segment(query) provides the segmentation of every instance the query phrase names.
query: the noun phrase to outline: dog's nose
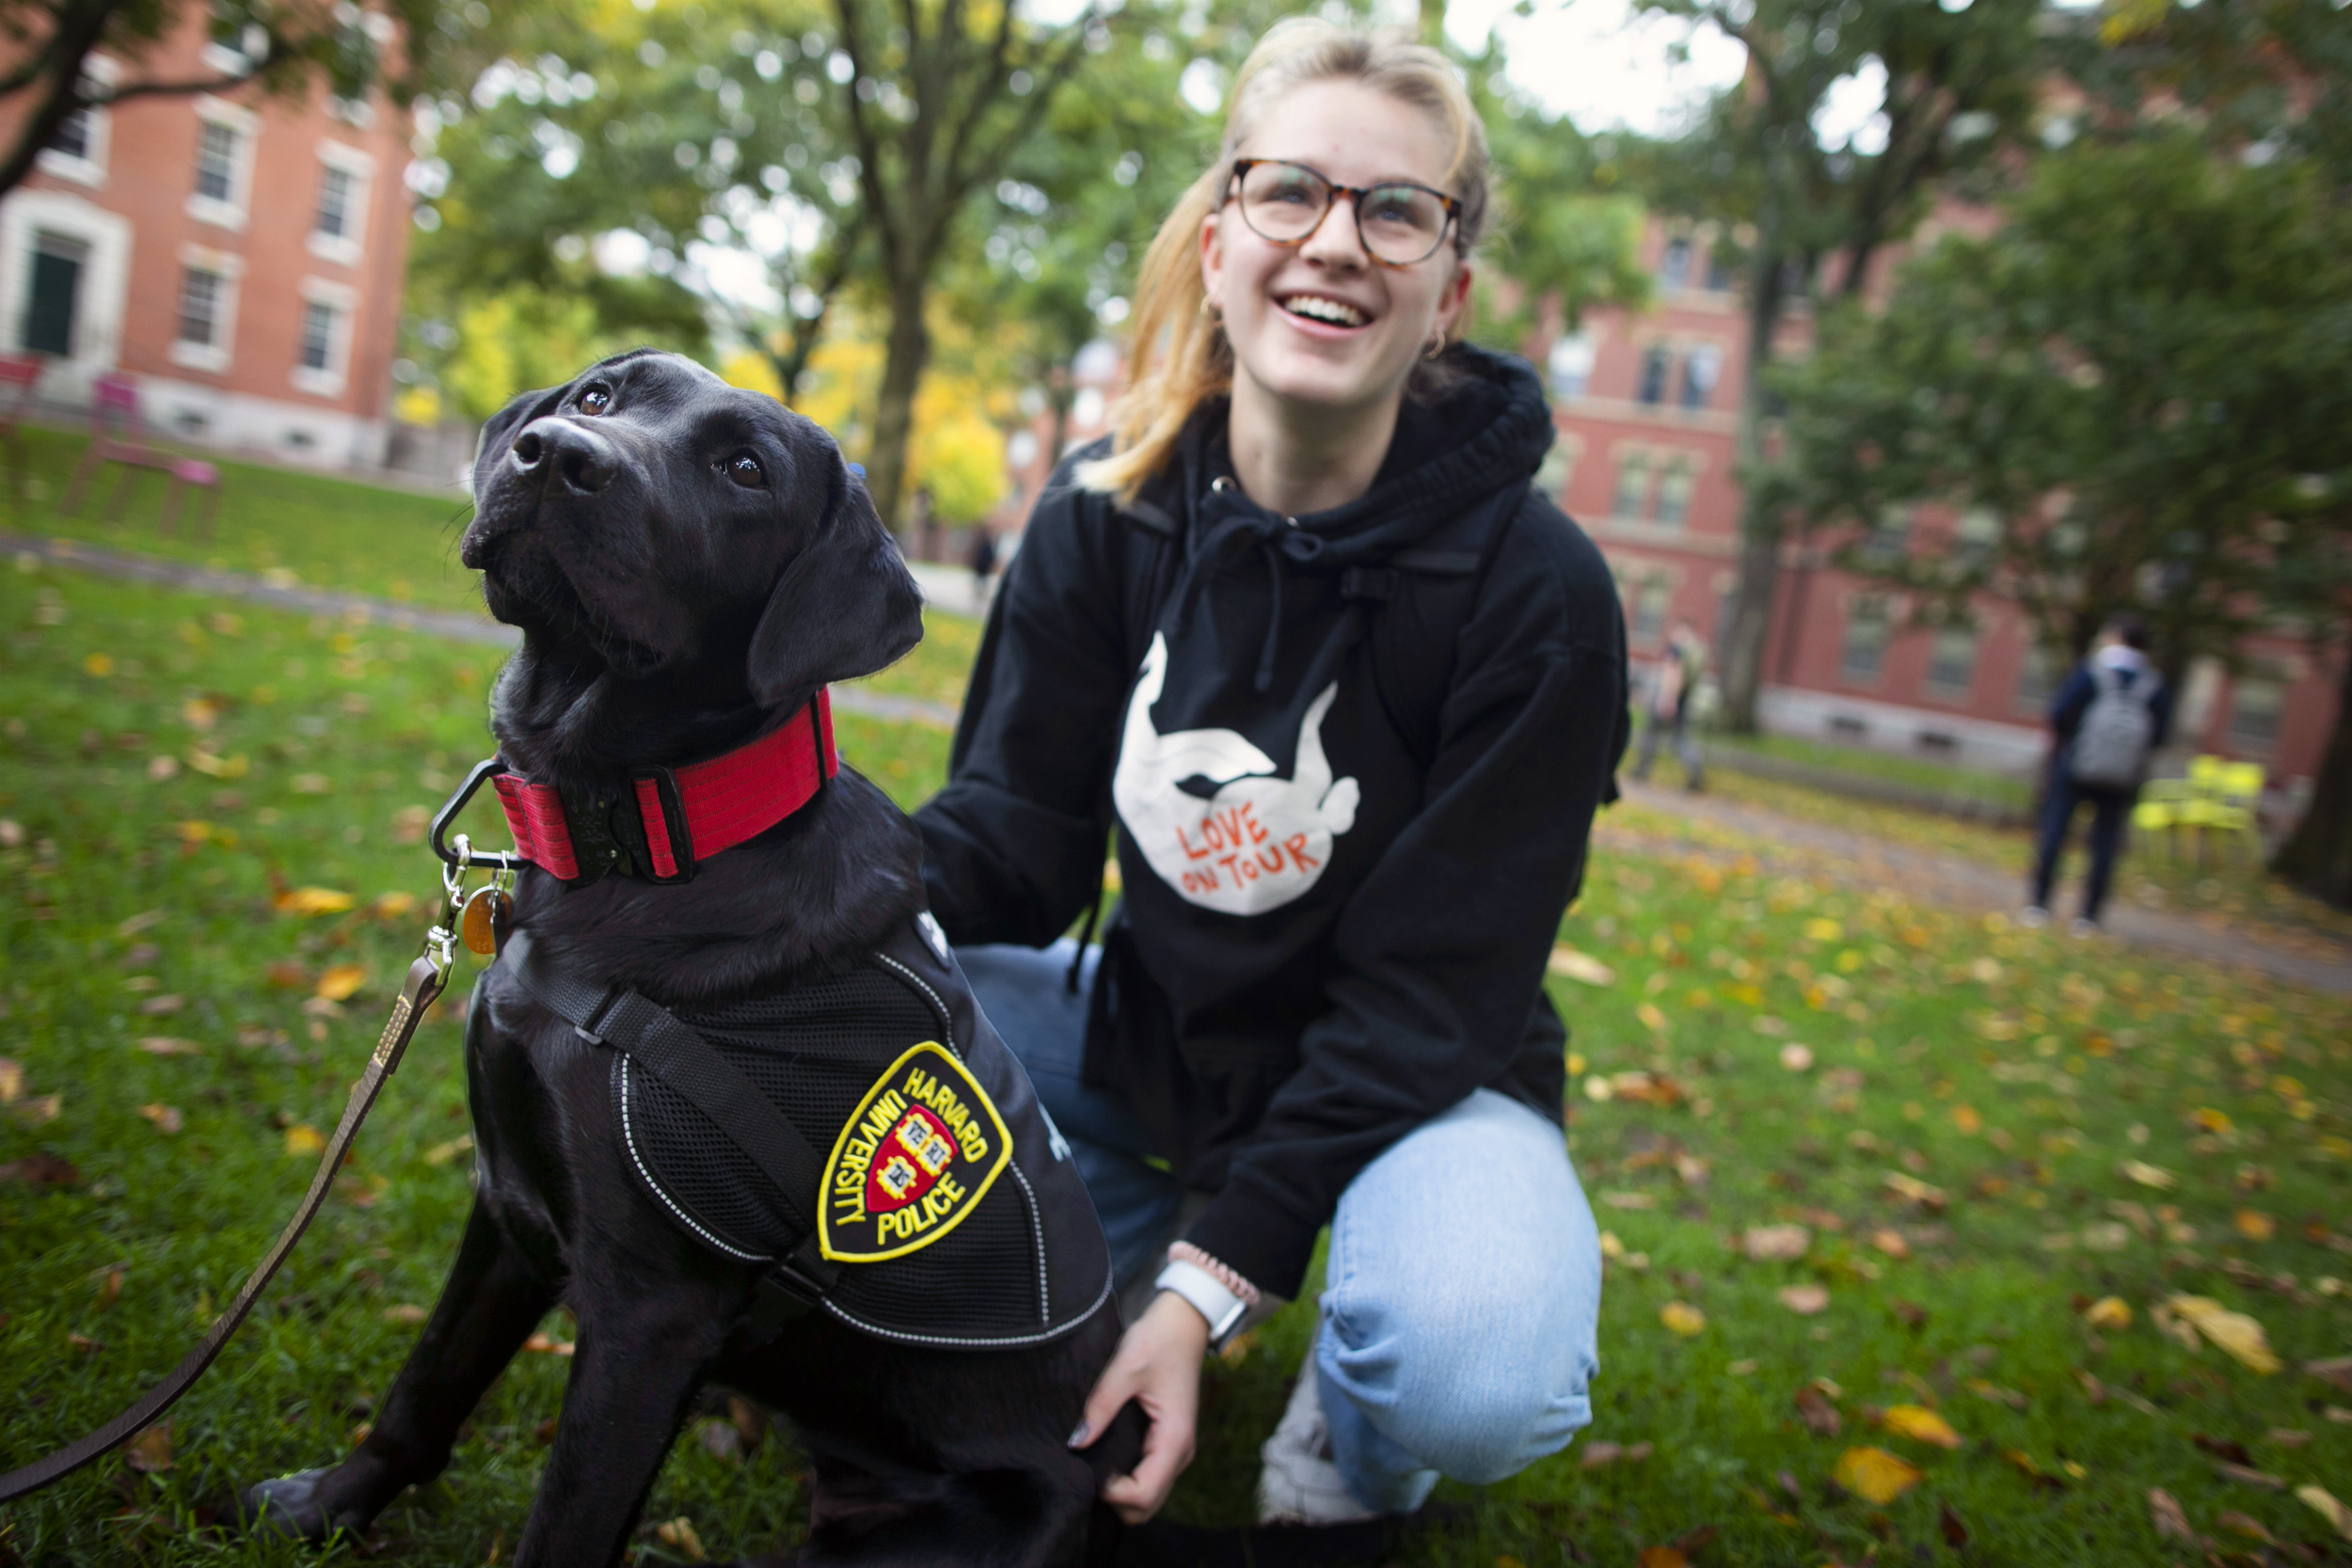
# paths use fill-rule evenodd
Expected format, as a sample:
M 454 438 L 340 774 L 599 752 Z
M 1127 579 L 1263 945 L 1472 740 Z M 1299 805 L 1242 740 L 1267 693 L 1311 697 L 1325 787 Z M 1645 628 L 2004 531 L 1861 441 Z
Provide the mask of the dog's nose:
M 615 455 L 610 444 L 600 436 L 567 419 L 550 416 L 531 422 L 516 437 L 510 450 L 510 463 L 518 473 L 530 477 L 552 476 L 548 482 L 560 483 L 577 494 L 593 495 L 604 489 L 615 467 Z

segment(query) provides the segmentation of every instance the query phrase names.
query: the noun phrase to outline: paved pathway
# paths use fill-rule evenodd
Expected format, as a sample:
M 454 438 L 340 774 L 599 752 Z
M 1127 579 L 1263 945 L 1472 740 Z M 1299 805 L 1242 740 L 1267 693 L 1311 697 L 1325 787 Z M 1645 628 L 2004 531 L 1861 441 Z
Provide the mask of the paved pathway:
M 1894 887 L 1912 898 L 1961 908 L 2015 911 L 2023 873 L 1789 816 L 1752 804 L 1625 781 L 1627 796 L 1656 811 L 1692 819 L 1755 840 L 1761 859 L 1859 885 Z M 429 610 L 363 595 L 258 578 L 66 540 L 0 531 L 0 551 L 31 554 L 56 565 L 311 613 L 358 618 L 439 636 L 507 647 L 518 640 L 516 631 L 477 612 Z M 2118 904 L 2108 914 L 2109 936 L 2135 945 L 2180 953 L 2331 993 L 2352 995 L 2352 948 L 2321 936 L 2292 946 L 2220 921 Z M 834 690 L 838 709 L 883 720 L 953 726 L 958 712 L 952 705 L 866 690 L 853 685 Z M 957 613 L 980 613 L 986 610 L 966 571 L 917 563 L 915 575 L 929 601 Z M 1623 827 L 1604 814 L 1596 833 L 1600 848 L 1646 853 L 1733 853 Z
M 54 564 L 124 579 L 148 582 L 301 612 L 348 618 L 510 649 L 519 641 L 519 632 L 479 612 L 425 609 L 372 596 L 288 583 L 107 548 L 76 541 L 0 531 L 0 552 L 33 555 Z M 834 705 L 841 711 L 894 721 L 914 721 L 952 728 L 958 712 L 954 705 L 929 700 L 870 691 L 852 685 L 834 689 Z M 959 574 L 965 600 L 969 599 L 970 573 Z M 943 608 L 961 610 L 965 606 L 950 602 Z
M 1996 867 L 1977 860 L 1787 816 L 1760 805 L 1625 781 L 1626 798 L 1658 813 L 1679 816 L 1756 840 L 1758 860 L 1862 886 L 1890 888 L 1915 901 L 2014 914 L 2022 904 L 2025 869 Z M 2112 899 L 2106 916 L 2108 937 L 2139 947 L 2179 953 L 2333 994 L 2352 995 L 2352 947 L 2322 934 L 2286 942 L 2226 923 L 2220 916 L 2201 916 L 2139 908 Z M 1727 859 L 1740 852 L 1619 826 L 1604 812 L 1595 833 L 1599 848 L 1648 853 L 1719 855 Z

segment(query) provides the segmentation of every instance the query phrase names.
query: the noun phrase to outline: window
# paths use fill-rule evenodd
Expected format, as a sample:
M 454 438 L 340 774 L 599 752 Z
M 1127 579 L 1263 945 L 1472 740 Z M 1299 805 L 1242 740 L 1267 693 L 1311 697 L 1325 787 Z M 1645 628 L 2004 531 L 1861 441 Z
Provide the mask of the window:
M 2255 666 L 2238 676 L 2234 684 L 2226 735 L 2229 742 L 2234 749 L 2260 753 L 2267 752 L 2277 742 L 2283 711 L 2287 683 L 2277 670 Z
M 178 341 L 193 346 L 216 349 L 225 346 L 224 316 L 227 300 L 227 279 L 218 272 L 192 266 L 183 269 L 178 325 Z
M 32 249 L 30 278 L 22 332 L 22 346 L 27 351 L 70 358 L 73 356 L 83 276 L 89 258 L 89 245 L 78 239 L 43 230 L 36 233 Z
M 331 238 L 348 239 L 356 236 L 358 178 L 350 169 L 330 165 L 323 166 L 314 225 L 315 233 Z
M 1985 508 L 1970 508 L 1961 514 L 1954 530 L 1953 562 L 1965 571 L 1974 572 L 1985 568 L 2000 540 L 2002 531 L 1999 515 Z
M 1722 361 L 1721 349 L 1711 345 L 1704 345 L 1691 350 L 1686 357 L 1680 403 L 1685 409 L 1703 409 L 1708 404 L 1719 378 Z
M 1688 457 L 1677 455 L 1669 459 L 1661 471 L 1658 487 L 1656 520 L 1661 527 L 1679 528 L 1687 522 L 1691 499 L 1694 484 L 1693 466 Z
M 1537 491 L 1551 497 L 1565 505 L 1565 499 L 1574 469 L 1577 448 L 1570 438 L 1557 438 L 1545 454 L 1533 483 Z
M 1948 626 L 1940 629 L 1932 641 L 1926 684 L 1936 694 L 1963 700 L 1972 689 L 1979 646 L 1979 634 L 1973 627 Z
M 1708 257 L 1705 286 L 1709 292 L 1724 293 L 1732 289 L 1734 280 L 1728 248 L 1720 242 L 1710 247 Z
M 1914 514 L 1910 507 L 1894 503 L 1882 509 L 1876 524 L 1861 541 L 1859 552 L 1865 562 L 1873 566 L 1885 567 L 1902 560 L 1908 549 Z
M 1652 345 L 1644 352 L 1637 392 L 1638 402 L 1646 404 L 1656 404 L 1663 403 L 1671 358 L 1669 349 L 1661 343 Z
M 1852 684 L 1875 684 L 1881 677 L 1885 648 L 1889 638 L 1889 612 L 1886 599 L 1873 594 L 1854 597 L 1849 610 L 1840 664 L 1840 677 Z
M 1635 450 L 1620 456 L 1615 492 L 1612 506 L 1613 515 L 1624 518 L 1638 518 L 1646 515 L 1651 460 L 1648 452 Z
M 2028 647 L 2022 664 L 2015 697 L 2015 706 L 2024 710 L 2039 712 L 2046 708 L 2054 690 L 2054 661 L 2042 644 L 2036 642 Z
M 1670 290 L 1683 289 L 1689 285 L 1692 261 L 1692 244 L 1687 238 L 1677 238 L 1669 242 L 1662 255 L 1660 270 L 1661 287 Z
M 1563 399 L 1580 398 L 1585 395 L 1597 355 L 1597 341 L 1589 331 L 1562 336 L 1554 342 L 1547 361 L 1554 396 Z
M 72 159 L 87 160 L 92 157 L 95 142 L 95 129 L 91 111 L 86 107 L 70 113 L 59 124 L 49 144 L 49 150 Z
M 215 119 L 200 120 L 196 176 L 195 194 L 206 199 L 235 206 L 240 138 L 236 128 Z
M 329 374 L 333 370 L 338 311 L 332 304 L 314 299 L 305 303 L 297 354 L 297 366 L 303 370 Z
M 1629 634 L 1631 641 L 1647 644 L 1656 641 L 1663 634 L 1673 585 L 1663 576 L 1650 576 L 1640 582 L 1636 589 Z

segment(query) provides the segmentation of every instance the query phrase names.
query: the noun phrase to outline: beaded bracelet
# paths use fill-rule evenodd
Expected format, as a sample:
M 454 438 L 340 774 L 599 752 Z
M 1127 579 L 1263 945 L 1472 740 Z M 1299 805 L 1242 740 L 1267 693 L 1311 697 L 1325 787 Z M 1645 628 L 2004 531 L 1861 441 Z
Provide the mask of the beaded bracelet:
M 1168 1255 L 1171 1260 L 1187 1262 L 1206 1272 L 1248 1307 L 1254 1307 L 1260 1304 L 1262 1297 L 1259 1289 L 1229 1266 L 1187 1241 L 1178 1241 L 1169 1246 Z

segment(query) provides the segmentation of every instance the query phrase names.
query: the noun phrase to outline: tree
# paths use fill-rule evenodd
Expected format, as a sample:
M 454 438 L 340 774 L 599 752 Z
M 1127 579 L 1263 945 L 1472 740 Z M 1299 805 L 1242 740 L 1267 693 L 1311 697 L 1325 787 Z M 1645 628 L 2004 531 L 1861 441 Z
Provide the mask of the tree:
M 365 9 L 342 0 L 206 0 L 200 11 L 196 0 L 0 0 L 0 37 L 7 40 L 11 63 L 0 71 L 0 105 L 8 111 L 9 132 L 0 146 L 0 196 L 20 185 L 68 119 L 81 110 L 152 96 L 183 96 L 258 85 L 270 91 L 296 91 L 322 78 L 338 96 L 358 100 L 380 85 L 403 100 L 438 69 L 477 53 L 492 17 L 482 6 L 445 9 L 442 0 L 380 0 Z M 221 61 L 181 75 L 157 75 L 148 69 L 149 58 L 166 40 L 206 18 Z M 131 67 L 126 79 L 107 84 L 88 71 L 88 56 L 98 49 Z
M 1548 332 L 1572 332 L 1585 310 L 1602 303 L 1639 307 L 1648 299 L 1650 279 L 1638 261 L 1645 206 L 1625 185 L 1622 161 L 1614 156 L 1613 138 L 1587 138 L 1567 119 L 1543 119 L 1503 78 L 1505 60 L 1492 49 L 1468 63 L 1474 97 L 1489 136 L 1497 207 L 1494 233 L 1476 280 L 1470 335 L 1485 345 L 1516 354 Z
M 1992 593 L 2020 605 L 2051 653 L 2078 658 L 2108 614 L 2129 607 L 2149 616 L 2161 662 L 2174 676 L 2196 655 L 2231 658 L 2248 633 L 2290 623 L 2329 636 L 2344 625 L 2345 521 L 2352 466 L 2352 213 L 2332 200 L 2315 165 L 2218 157 L 2197 131 L 2167 129 L 2115 144 L 2089 137 L 2042 160 L 1990 237 L 1949 236 L 1906 268 L 1883 314 L 1850 308 L 1825 321 L 1818 354 L 1773 379 L 1788 404 L 1784 458 L 1757 487 L 1756 503 L 1841 535 L 1840 564 L 1916 594 L 1927 619 L 1963 619 L 1974 596 Z M 1970 515 L 1972 526 L 1943 541 L 1905 540 L 1899 531 L 1921 505 Z
M 1111 46 L 1112 29 L 1091 7 L 1068 24 L 1048 29 L 1023 23 L 1014 5 L 970 10 L 959 0 L 928 8 L 907 0 L 834 0 L 834 49 L 826 61 L 850 149 L 889 324 L 867 465 L 867 483 L 884 521 L 898 521 L 916 390 L 933 346 L 924 308 L 968 200 L 993 182 L 1042 121 L 1057 95 L 1088 59 Z
M 1712 24 L 1746 47 L 1744 80 L 1716 96 L 1696 133 L 1660 150 L 1649 182 L 1661 207 L 1726 224 L 1745 239 L 1746 356 L 1736 451 L 1744 488 L 1737 575 L 1722 658 L 1726 720 L 1735 730 L 1752 731 L 1784 539 L 1784 517 L 1758 502 L 1767 467 L 1765 388 L 1788 306 L 1825 275 L 1839 298 L 1861 293 L 1876 252 L 1915 225 L 1940 183 L 2012 145 L 2030 114 L 2039 59 L 2040 0 L 1980 0 L 1955 8 L 1909 0 L 1648 0 L 1647 9 Z M 1834 87 L 1883 73 L 1883 138 L 1856 136 L 1841 147 L 1825 147 L 1816 128 Z

